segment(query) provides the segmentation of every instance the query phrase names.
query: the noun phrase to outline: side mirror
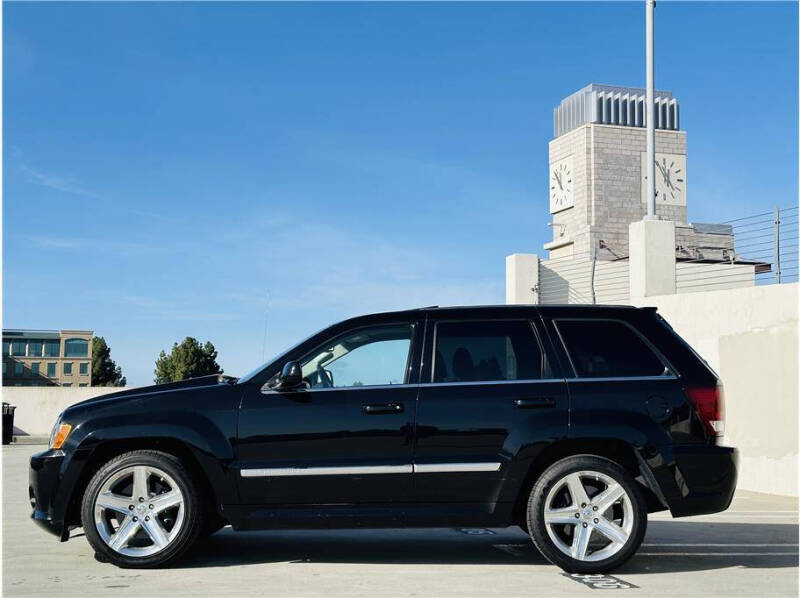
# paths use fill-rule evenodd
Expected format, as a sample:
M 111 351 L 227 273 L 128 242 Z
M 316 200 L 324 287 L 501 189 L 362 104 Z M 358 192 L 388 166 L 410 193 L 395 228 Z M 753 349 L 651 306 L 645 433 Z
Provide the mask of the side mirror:
M 280 375 L 277 380 L 273 388 L 274 390 L 281 391 L 293 390 L 304 385 L 303 380 L 302 369 L 298 361 L 290 361 L 285 364 Z

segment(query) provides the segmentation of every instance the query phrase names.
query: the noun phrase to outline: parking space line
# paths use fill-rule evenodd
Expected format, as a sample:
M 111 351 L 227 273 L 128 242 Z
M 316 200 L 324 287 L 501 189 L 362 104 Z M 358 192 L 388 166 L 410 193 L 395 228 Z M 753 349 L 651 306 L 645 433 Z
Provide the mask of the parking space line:
M 775 547 L 779 546 L 783 547 L 794 546 L 800 546 L 798 543 L 644 543 L 640 546 L 647 547 L 655 547 L 659 546 L 672 547 L 738 547 L 742 546 L 747 547 Z
M 800 555 L 796 550 L 792 552 L 637 552 L 634 556 L 717 556 L 721 557 L 732 556 L 792 556 L 796 558 Z

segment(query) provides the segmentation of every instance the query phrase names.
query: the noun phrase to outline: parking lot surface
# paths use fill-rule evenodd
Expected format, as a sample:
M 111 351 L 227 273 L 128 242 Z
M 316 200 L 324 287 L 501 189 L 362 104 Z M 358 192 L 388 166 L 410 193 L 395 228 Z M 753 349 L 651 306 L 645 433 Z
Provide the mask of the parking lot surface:
M 65 544 L 32 524 L 27 496 L 28 457 L 43 446 L 3 447 L 3 596 L 292 596 L 482 596 L 593 596 L 599 591 L 566 576 L 539 556 L 526 534 L 518 529 L 448 529 L 232 532 L 228 527 L 204 542 L 192 556 L 169 570 L 123 570 L 97 561 L 79 529 Z M 730 510 L 721 514 L 672 520 L 668 513 L 651 516 L 643 546 L 630 562 L 612 574 L 628 589 L 601 589 L 606 594 L 626 596 L 798 596 L 798 524 L 796 499 L 739 491 Z

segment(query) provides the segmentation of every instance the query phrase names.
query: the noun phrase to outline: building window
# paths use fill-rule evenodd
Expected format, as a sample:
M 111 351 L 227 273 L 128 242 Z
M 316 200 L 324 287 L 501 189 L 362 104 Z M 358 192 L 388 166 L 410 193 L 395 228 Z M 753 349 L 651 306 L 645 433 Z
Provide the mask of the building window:
M 89 363 L 87 362 L 81 362 L 79 365 L 79 371 L 80 375 L 88 375 L 89 371 Z
M 49 357 L 58 357 L 60 353 L 60 341 L 54 340 L 49 340 L 45 342 L 44 348 L 45 350 L 44 356 Z
M 12 341 L 11 346 L 11 356 L 25 356 L 26 346 L 25 341 Z
M 50 378 L 55 378 L 56 376 L 56 363 L 50 362 L 52 363 L 47 363 L 47 376 Z
M 38 376 L 40 372 L 40 363 L 38 362 L 33 362 L 30 364 L 31 370 L 31 374 L 35 376 Z
M 67 339 L 64 344 L 65 348 L 64 357 L 88 357 L 88 341 L 83 339 Z
M 87 387 L 87 383 L 81 383 L 77 386 L 82 387 Z
M 2 374 L 5 375 L 6 375 L 7 371 L 7 362 L 5 361 L 3 361 L 2 366 Z
M 42 356 L 43 341 L 39 340 L 29 340 L 28 343 L 28 350 L 27 355 L 30 357 L 37 357 Z
M 10 343 L 11 342 L 3 340 L 2 347 L 3 355 L 8 355 L 10 351 Z
M 66 375 L 72 375 L 72 365 L 74 365 L 70 362 L 65 362 L 63 365 L 63 374 Z
M 22 376 L 23 374 L 23 363 L 21 362 L 15 362 L 14 365 L 14 375 L 17 376 Z
M 73 385 L 70 383 L 65 383 L 61 385 L 64 387 L 70 387 Z

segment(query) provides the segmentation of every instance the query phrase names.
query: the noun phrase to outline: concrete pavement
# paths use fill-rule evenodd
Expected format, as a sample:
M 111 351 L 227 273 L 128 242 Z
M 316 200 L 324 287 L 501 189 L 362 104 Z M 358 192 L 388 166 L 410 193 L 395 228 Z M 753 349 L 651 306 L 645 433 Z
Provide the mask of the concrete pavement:
M 70 541 L 62 544 L 30 522 L 27 495 L 27 458 L 43 446 L 3 447 L 3 596 L 242 596 L 265 595 L 280 597 L 336 596 L 569 596 L 592 595 L 592 589 L 565 576 L 536 552 L 527 536 L 517 528 L 486 530 L 377 530 L 234 532 L 229 527 L 208 539 L 191 557 L 169 570 L 124 570 L 98 562 L 78 529 Z M 673 520 L 667 515 L 652 515 L 645 540 L 637 556 L 612 575 L 638 588 L 604 590 L 612 595 L 665 596 L 798 596 L 798 524 L 796 499 L 742 492 L 736 495 L 732 509 L 722 514 Z

